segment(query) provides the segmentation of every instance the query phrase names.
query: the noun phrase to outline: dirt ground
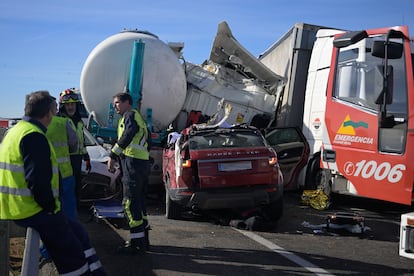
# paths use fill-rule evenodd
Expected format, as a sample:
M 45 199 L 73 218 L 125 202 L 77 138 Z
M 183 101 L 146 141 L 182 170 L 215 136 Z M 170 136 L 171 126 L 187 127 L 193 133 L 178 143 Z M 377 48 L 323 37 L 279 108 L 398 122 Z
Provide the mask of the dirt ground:
M 9 261 L 9 276 L 17 276 L 21 275 L 22 264 L 25 245 L 25 237 L 19 237 L 17 238 L 10 238 Z M 39 276 L 57 276 L 58 274 L 55 267 L 54 267 L 53 263 L 48 263 L 43 265 L 39 271 Z
M 21 271 L 23 256 L 25 245 L 25 237 L 12 237 L 14 238 L 10 238 L 9 246 L 9 261 L 10 271 L 9 275 L 12 276 L 16 275 L 20 275 Z

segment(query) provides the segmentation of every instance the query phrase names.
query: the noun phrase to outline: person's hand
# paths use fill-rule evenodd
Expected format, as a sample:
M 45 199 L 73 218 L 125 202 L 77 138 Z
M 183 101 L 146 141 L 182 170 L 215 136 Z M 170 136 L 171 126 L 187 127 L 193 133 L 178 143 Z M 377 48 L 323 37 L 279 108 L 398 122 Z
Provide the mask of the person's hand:
M 109 172 L 114 173 L 116 170 L 114 166 L 115 164 L 115 159 L 110 158 L 107 162 L 107 168 Z
M 89 173 L 91 170 L 91 165 L 90 160 L 85 160 L 86 171 Z

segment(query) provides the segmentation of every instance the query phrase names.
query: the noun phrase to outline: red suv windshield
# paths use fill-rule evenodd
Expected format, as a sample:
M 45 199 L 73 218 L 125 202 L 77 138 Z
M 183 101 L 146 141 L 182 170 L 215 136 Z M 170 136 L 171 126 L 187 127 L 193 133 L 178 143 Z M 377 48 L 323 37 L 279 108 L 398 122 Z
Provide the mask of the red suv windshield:
M 265 142 L 261 135 L 254 131 L 244 131 L 231 129 L 227 130 L 219 129 L 221 130 L 206 132 L 201 132 L 196 134 L 189 137 L 189 143 L 190 149 L 206 149 L 232 147 L 261 147 L 265 146 Z

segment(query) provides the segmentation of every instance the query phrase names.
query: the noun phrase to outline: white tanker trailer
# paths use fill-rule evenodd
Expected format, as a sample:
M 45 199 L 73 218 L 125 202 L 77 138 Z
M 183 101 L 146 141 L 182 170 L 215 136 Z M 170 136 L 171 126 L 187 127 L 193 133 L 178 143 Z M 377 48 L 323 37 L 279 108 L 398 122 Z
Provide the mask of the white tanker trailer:
M 186 79 L 183 67 L 173 50 L 156 36 L 148 32 L 136 31 L 123 31 L 106 39 L 97 45 L 89 55 L 82 69 L 80 84 L 80 89 L 83 102 L 87 110 L 101 127 L 116 127 L 117 118 L 115 114 L 113 126 L 109 117 L 110 107 L 113 97 L 116 93 L 129 91 L 137 100 L 141 100 L 141 111 L 144 115 L 148 111 L 153 114 L 152 121 L 152 131 L 157 132 L 167 127 L 175 118 L 183 106 L 186 96 Z M 142 48 L 136 56 L 134 46 L 137 41 Z M 135 91 L 130 91 L 134 83 L 138 86 Z M 139 65 L 134 67 L 138 63 Z
M 112 106 L 113 96 L 120 92 L 130 92 L 134 100 L 134 106 L 137 107 L 137 102 L 141 103 L 141 112 L 146 118 L 150 128 L 155 134 L 164 129 L 173 121 L 181 109 L 186 97 L 186 80 L 183 67 L 180 63 L 176 53 L 156 36 L 148 32 L 135 31 L 124 31 L 109 37 L 97 45 L 89 55 L 82 69 L 80 84 L 80 91 L 83 103 L 89 115 L 88 128 L 94 135 L 102 138 L 106 141 L 112 141 L 117 138 L 116 130 L 119 115 L 115 114 Z M 150 177 L 150 188 L 158 189 L 162 184 L 162 147 L 153 147 L 150 154 L 153 159 Z

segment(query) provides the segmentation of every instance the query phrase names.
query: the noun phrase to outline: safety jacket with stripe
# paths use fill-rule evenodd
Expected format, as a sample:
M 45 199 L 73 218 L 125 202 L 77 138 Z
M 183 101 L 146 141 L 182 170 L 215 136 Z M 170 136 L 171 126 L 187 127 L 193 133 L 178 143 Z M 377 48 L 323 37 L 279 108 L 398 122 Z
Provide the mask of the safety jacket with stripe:
M 8 133 L 3 140 L 0 150 L 0 219 L 21 219 L 29 217 L 36 214 L 43 209 L 35 200 L 29 188 L 25 179 L 25 175 L 23 158 L 20 149 L 20 143 L 24 137 L 31 133 L 37 132 L 45 135 L 40 128 L 29 122 L 21 120 Z M 58 165 L 53 147 L 49 141 L 49 145 L 51 154 L 50 158 L 52 166 L 52 177 L 51 184 L 52 190 L 55 200 L 55 212 L 60 211 L 60 202 L 58 198 L 59 194 L 59 184 Z
M 120 147 L 118 143 L 116 143 L 112 150 L 113 153 L 119 156 L 122 152 L 126 156 L 138 159 L 149 160 L 148 141 L 148 131 L 144 120 L 137 110 L 133 109 L 130 111 L 134 112 L 134 120 L 137 122 L 139 129 L 127 147 L 125 148 Z M 117 129 L 118 136 L 118 140 L 121 138 L 125 130 L 124 116 L 118 121 L 118 131 Z
M 75 151 L 70 153 L 70 155 L 84 155 L 88 153 L 85 146 L 84 136 L 84 132 L 83 131 L 84 125 L 82 121 L 79 121 L 75 127 L 73 120 L 69 119 L 69 121 L 74 131 L 76 131 L 78 138 L 78 149 Z
M 63 117 L 53 116 L 52 120 L 48 127 L 46 134 L 52 144 L 54 148 L 59 168 L 62 178 L 65 178 L 73 175 L 73 171 L 70 158 L 69 151 L 68 139 L 66 126 L 69 119 Z

